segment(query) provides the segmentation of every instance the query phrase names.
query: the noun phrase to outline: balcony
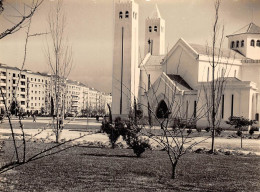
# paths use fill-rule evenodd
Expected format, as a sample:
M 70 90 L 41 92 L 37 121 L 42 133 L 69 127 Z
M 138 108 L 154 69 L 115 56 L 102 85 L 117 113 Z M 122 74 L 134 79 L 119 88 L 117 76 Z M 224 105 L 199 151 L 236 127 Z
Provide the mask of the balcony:
M 77 102 L 73 102 L 71 106 L 74 107 L 78 107 L 79 105 L 79 103 Z
M 72 101 L 79 101 L 80 98 L 78 97 L 72 97 Z
M 0 74 L 0 78 L 2 79 L 6 79 L 6 75 Z

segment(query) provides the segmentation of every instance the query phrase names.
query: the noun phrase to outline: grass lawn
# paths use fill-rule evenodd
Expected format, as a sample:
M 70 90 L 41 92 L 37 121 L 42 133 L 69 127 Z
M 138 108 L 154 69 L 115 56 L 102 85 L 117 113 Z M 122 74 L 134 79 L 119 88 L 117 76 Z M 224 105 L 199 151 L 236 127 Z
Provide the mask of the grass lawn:
M 188 153 L 177 166 L 177 180 L 170 180 L 171 170 L 167 154 L 163 151 L 146 151 L 141 158 L 136 158 L 131 149 L 121 149 L 91 148 L 90 147 L 75 147 L 49 157 L 38 160 L 16 168 L 13 170 L 1 175 L 0 190 L 7 191 L 108 191 L 260 191 L 260 156 L 235 156 L 215 155 Z M 45 147 L 54 144 L 33 143 L 29 143 L 28 150 L 33 151 L 40 150 Z M 9 156 L 8 151 L 11 151 L 11 143 L 6 142 L 5 153 L 0 153 L 0 161 Z

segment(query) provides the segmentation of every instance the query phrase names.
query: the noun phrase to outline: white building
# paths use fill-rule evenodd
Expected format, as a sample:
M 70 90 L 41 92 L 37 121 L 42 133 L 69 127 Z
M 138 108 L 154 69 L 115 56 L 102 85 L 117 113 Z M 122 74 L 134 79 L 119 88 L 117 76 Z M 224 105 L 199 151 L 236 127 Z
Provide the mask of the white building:
M 101 92 L 93 88 L 89 88 L 85 85 L 77 81 L 74 81 L 67 79 L 58 78 L 60 82 L 55 86 L 56 77 L 52 75 L 41 73 L 35 73 L 31 71 L 27 70 L 21 70 L 15 67 L 11 67 L 0 63 L 0 83 L 1 89 L 3 93 L 4 98 L 0 94 L 0 114 L 4 113 L 5 109 L 4 100 L 7 105 L 7 108 L 9 108 L 12 102 L 16 100 L 20 109 L 24 112 L 37 112 L 43 114 L 50 114 L 51 110 L 51 99 L 52 97 L 55 106 L 56 94 L 58 91 L 59 102 L 58 106 L 60 111 L 64 109 L 64 113 L 68 113 L 81 114 L 82 110 L 90 109 L 92 110 L 87 112 L 98 111 L 102 108 L 106 107 L 107 103 L 111 104 L 112 96 Z
M 133 107 L 131 97 L 135 96 L 138 100 L 139 105 L 146 117 L 148 114 L 148 107 L 154 112 L 157 117 L 161 118 L 161 112 L 176 114 L 181 118 L 189 119 L 200 116 L 196 121 L 198 126 L 208 126 L 208 122 L 205 115 L 207 110 L 206 105 L 206 97 L 210 90 L 210 83 L 212 80 L 212 68 L 210 65 L 213 59 L 211 54 L 212 48 L 203 45 L 191 44 L 180 38 L 167 54 L 165 52 L 165 22 L 162 18 L 157 5 L 152 16 L 146 19 L 145 24 L 145 57 L 140 64 L 136 64 L 131 63 L 132 59 L 135 55 L 135 51 L 124 46 L 131 43 L 138 44 L 137 39 L 133 40 L 133 31 L 138 22 L 133 25 L 128 24 L 134 17 L 125 18 L 125 15 L 121 16 L 125 11 L 129 11 L 129 15 L 134 15 L 136 10 L 132 9 L 138 5 L 133 0 L 116 4 L 115 15 L 115 38 L 113 74 L 113 99 L 112 108 L 113 118 L 120 115 L 125 118 L 129 113 L 129 109 Z M 229 47 L 218 52 L 218 48 L 214 59 L 218 61 L 214 76 L 217 81 L 225 82 L 224 87 L 224 91 L 219 97 L 219 101 L 218 117 L 222 123 L 221 126 L 225 126 L 225 121 L 231 116 L 242 116 L 246 118 L 259 120 L 260 102 L 259 94 L 260 78 L 260 27 L 251 22 L 250 24 L 237 33 L 227 36 L 229 43 Z M 139 94 L 133 91 L 132 86 L 140 79 L 139 88 Z M 125 24 L 128 28 L 123 35 L 129 38 L 123 38 L 121 31 Z M 131 92 L 132 96 L 125 90 L 125 86 Z M 140 75 L 135 69 L 139 66 Z M 123 110 L 119 112 L 120 107 L 124 106 Z M 126 49 L 127 53 L 123 54 Z

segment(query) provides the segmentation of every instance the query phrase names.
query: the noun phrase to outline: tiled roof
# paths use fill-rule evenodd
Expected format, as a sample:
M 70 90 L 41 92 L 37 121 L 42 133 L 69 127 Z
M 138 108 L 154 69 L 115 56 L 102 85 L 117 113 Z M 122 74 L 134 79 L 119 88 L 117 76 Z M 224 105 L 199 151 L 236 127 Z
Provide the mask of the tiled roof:
M 179 75 L 171 74 L 167 74 L 168 77 L 177 84 L 178 87 L 179 85 L 180 89 L 185 90 L 193 90 L 185 80 Z
M 247 25 L 237 31 L 232 34 L 232 35 L 243 34 L 260 34 L 260 27 L 253 23 L 251 23 Z
M 162 62 L 164 57 L 166 57 L 164 55 L 160 55 L 154 56 L 156 55 L 151 55 L 145 64 L 147 66 L 161 65 L 161 61 Z
M 230 49 L 221 49 L 220 55 L 221 57 L 233 59 L 233 58 L 238 59 L 243 59 L 247 58 L 245 57 L 238 52 Z M 208 47 L 204 45 L 192 44 L 188 44 L 199 54 L 204 55 L 208 55 L 207 48 L 209 51 L 209 55 L 213 54 L 212 53 L 212 48 L 210 47 Z M 219 48 L 215 48 L 215 56 L 218 56 L 219 54 Z

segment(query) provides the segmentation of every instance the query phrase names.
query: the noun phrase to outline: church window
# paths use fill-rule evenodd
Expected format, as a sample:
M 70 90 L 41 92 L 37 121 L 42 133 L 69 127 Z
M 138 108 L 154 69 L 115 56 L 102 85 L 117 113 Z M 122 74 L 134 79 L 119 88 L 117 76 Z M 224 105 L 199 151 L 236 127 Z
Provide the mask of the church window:
M 222 106 L 221 115 L 223 120 L 224 116 L 224 109 L 225 102 L 224 98 L 225 100 L 224 95 L 222 95 Z
M 125 18 L 128 18 L 129 16 L 129 12 L 127 10 L 125 13 Z
M 152 32 L 152 28 L 153 27 L 149 26 L 149 32 Z
M 235 69 L 234 74 L 235 79 L 236 77 L 236 73 L 237 71 Z
M 135 12 L 133 12 L 133 18 L 135 18 Z
M 241 43 L 241 47 L 244 47 L 244 40 L 242 40 Z
M 232 40 L 231 47 L 231 48 L 235 48 L 234 47 L 235 42 L 233 41 Z
M 122 19 L 123 18 L 123 14 L 121 10 L 119 14 L 119 19 Z
M 238 49 L 239 45 L 239 41 L 236 42 L 236 46 Z
M 260 47 L 260 40 L 258 40 L 257 39 L 256 46 Z
M 255 41 L 253 40 L 252 39 L 250 44 L 251 46 L 255 46 Z
M 234 95 L 232 93 L 231 102 L 231 118 L 233 116 L 233 112 L 234 100 Z
M 198 102 L 194 101 L 194 113 L 193 114 L 195 119 L 196 117 L 196 113 L 197 107 L 197 103 Z
M 157 26 L 154 26 L 154 31 L 157 32 Z

